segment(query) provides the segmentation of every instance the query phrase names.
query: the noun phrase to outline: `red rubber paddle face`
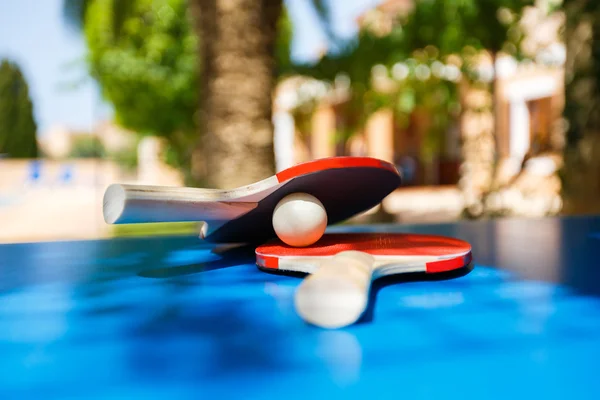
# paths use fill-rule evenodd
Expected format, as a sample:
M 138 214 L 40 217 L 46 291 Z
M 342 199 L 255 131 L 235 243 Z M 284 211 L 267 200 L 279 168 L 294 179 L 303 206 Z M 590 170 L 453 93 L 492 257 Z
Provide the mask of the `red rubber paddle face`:
M 316 243 L 310 246 L 299 248 L 290 246 L 278 240 L 272 241 L 256 248 L 256 263 L 261 267 L 269 269 L 280 269 L 292 271 L 307 272 L 307 264 L 313 263 L 317 264 L 324 258 L 331 257 L 342 251 L 354 250 L 368 253 L 374 256 L 377 261 L 388 263 L 409 264 L 417 259 L 422 259 L 423 271 L 431 273 L 447 271 L 464 267 L 471 262 L 471 247 L 469 243 L 458 239 L 442 236 L 399 233 L 345 233 L 341 234 L 326 234 Z M 396 270 L 391 268 L 392 273 Z

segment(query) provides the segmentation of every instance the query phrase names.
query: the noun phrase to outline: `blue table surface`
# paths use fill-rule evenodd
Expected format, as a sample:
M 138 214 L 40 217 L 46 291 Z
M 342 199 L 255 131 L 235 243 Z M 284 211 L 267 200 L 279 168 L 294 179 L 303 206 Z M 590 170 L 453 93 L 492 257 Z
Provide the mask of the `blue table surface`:
M 95 398 L 294 399 L 318 398 L 461 399 L 596 399 L 600 398 L 600 271 L 600 218 L 507 219 L 436 225 L 337 226 L 329 230 L 435 233 L 466 239 L 473 245 L 474 268 L 465 274 L 434 281 L 421 276 L 375 283 L 370 307 L 360 323 L 342 330 L 328 331 L 306 325 L 293 311 L 293 294 L 302 277 L 264 273 L 256 268 L 251 249 L 215 249 L 191 237 L 165 237 L 4 245 L 0 246 L 0 399 L 45 398 Z

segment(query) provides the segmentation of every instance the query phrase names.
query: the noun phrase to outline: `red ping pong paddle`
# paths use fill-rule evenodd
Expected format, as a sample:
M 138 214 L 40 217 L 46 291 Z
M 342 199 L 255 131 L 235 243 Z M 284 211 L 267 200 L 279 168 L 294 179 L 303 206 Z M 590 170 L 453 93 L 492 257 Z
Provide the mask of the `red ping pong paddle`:
M 363 157 L 334 157 L 319 159 L 296 165 L 284 170 L 269 178 L 244 187 L 225 190 L 184 187 L 173 187 L 120 184 L 109 185 L 104 195 L 103 210 L 105 221 L 110 224 L 145 223 L 154 222 L 206 222 L 200 236 L 207 241 L 217 243 L 262 243 L 276 236 L 272 223 L 273 211 L 280 200 L 292 193 L 307 193 L 318 198 L 326 209 L 329 224 L 335 224 L 377 206 L 387 195 L 400 186 L 402 178 L 393 164 L 375 158 Z
M 266 269 L 309 273 L 298 288 L 295 299 L 296 311 L 306 322 L 326 328 L 339 328 L 356 322 L 366 309 L 372 281 L 381 277 L 412 272 L 439 273 L 463 268 L 471 262 L 472 257 L 470 244 L 458 239 L 441 236 L 398 233 L 348 233 L 344 234 L 326 234 L 317 242 L 311 246 L 300 248 L 291 247 L 279 241 L 272 241 L 256 248 L 256 262 L 259 267 Z

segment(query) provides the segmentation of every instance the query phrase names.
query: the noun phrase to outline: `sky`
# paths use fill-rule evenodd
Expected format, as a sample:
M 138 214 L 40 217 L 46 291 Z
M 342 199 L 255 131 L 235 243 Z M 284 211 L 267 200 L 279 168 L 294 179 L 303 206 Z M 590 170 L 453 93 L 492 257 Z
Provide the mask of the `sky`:
M 110 107 L 102 101 L 97 85 L 88 77 L 82 64 L 85 53 L 85 44 L 81 35 L 66 25 L 62 13 L 62 0 L 0 0 L 0 59 L 9 58 L 20 66 L 29 84 L 39 135 L 54 126 L 62 126 L 81 131 L 90 131 L 96 123 L 110 117 Z M 316 18 L 308 0 L 284 0 L 289 11 L 295 27 L 294 38 L 292 44 L 292 57 L 297 60 L 311 60 L 319 49 L 323 47 L 324 39 L 316 24 Z M 381 0 L 332 0 L 332 15 L 334 31 L 341 36 L 350 37 L 356 33 L 355 19 L 361 12 L 381 2 Z M 74 87 L 75 82 L 81 83 Z

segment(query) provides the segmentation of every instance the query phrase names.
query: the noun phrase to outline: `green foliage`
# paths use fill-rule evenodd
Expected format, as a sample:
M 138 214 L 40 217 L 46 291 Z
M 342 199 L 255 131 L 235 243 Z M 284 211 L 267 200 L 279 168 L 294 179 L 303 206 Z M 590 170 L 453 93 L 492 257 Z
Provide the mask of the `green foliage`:
M 391 30 L 383 35 L 367 26 L 360 30 L 357 39 L 344 43 L 333 37 L 337 48 L 335 52 L 330 52 L 313 65 L 292 65 L 285 75 L 299 74 L 324 81 L 331 85 L 341 76 L 349 81 L 349 102 L 342 107 L 346 125 L 343 130 L 359 132 L 370 115 L 382 107 L 393 108 L 399 126 L 408 126 L 412 114 L 418 110 L 431 116 L 429 130 L 423 150 L 425 156 L 429 156 L 441 149 L 445 132 L 460 114 L 457 82 L 461 79 L 479 79 L 472 66 L 472 58 L 484 51 L 495 54 L 501 51 L 520 58 L 519 46 L 523 36 L 518 24 L 524 7 L 535 4 L 533 0 L 421 0 L 415 2 L 410 10 L 397 16 Z M 305 104 L 300 104 L 295 112 L 305 122 L 309 117 L 309 107 L 315 108 L 312 99 Z M 328 24 L 327 10 L 322 1 L 314 1 L 314 8 L 321 17 L 322 23 Z M 374 83 L 374 71 L 380 71 L 384 76 L 377 79 L 387 81 L 384 91 Z M 452 68 L 453 75 L 450 79 L 439 73 L 440 69 Z M 402 69 L 401 79 L 392 78 L 394 69 Z
M 79 5 L 83 12 L 83 27 L 88 49 L 88 63 L 91 74 L 100 85 L 104 97 L 114 108 L 116 123 L 141 135 L 153 135 L 166 138 L 170 164 L 184 171 L 190 171 L 191 155 L 198 135 L 195 122 L 199 96 L 198 72 L 199 68 L 198 43 L 191 23 L 186 0 L 138 0 L 130 1 L 108 0 L 64 0 Z M 137 163 L 134 153 L 111 154 L 122 162 L 126 168 Z M 71 15 L 78 16 L 77 12 L 71 10 Z
M 436 0 L 422 0 L 415 3 L 415 8 L 407 15 L 400 18 L 400 23 L 406 46 L 412 49 L 424 48 L 428 46 L 433 46 L 443 55 L 462 53 L 467 48 L 478 50 L 486 50 L 496 53 L 502 50 L 512 53 L 516 53 L 516 44 L 523 37 L 516 24 L 524 7 L 534 5 L 534 0 L 464 0 L 458 1 Z M 512 42 L 514 46 L 506 46 Z
M 18 158 L 34 158 L 38 156 L 38 149 L 36 137 L 37 127 L 33 113 L 33 107 L 29 92 L 28 85 L 18 65 L 7 60 L 3 60 L 0 64 L 0 154 L 5 154 L 9 157 Z
M 119 151 L 108 152 L 107 157 L 108 158 L 114 161 L 121 167 L 125 170 L 130 171 L 134 171 L 138 164 L 138 155 L 136 147 L 129 149 L 129 148 L 117 150 Z
M 193 131 L 198 95 L 197 70 L 198 66 L 197 41 L 189 24 L 186 1 L 182 0 L 137 0 L 130 2 L 120 2 L 116 0 L 93 0 L 87 10 L 85 21 L 85 33 L 89 49 L 89 61 L 92 75 L 100 84 L 103 94 L 114 107 L 117 122 L 124 127 L 138 132 L 168 137 L 177 131 Z
M 367 30 L 361 30 L 356 39 L 345 43 L 338 43 L 339 49 L 334 53 L 326 53 L 316 64 L 293 64 L 289 70 L 285 71 L 284 76 L 297 74 L 311 77 L 317 79 L 332 82 L 338 76 L 342 74 L 348 77 L 353 85 L 357 84 L 366 86 L 370 84 L 371 70 L 373 66 L 378 64 L 391 65 L 408 57 L 410 53 L 403 46 L 402 37 L 395 32 L 389 35 L 379 36 Z
M 406 13 L 398 15 L 390 32 L 384 35 L 377 34 L 368 26 L 360 30 L 356 38 L 345 43 L 339 43 L 339 39 L 333 38 L 340 48 L 327 54 L 314 65 L 295 65 L 286 73 L 305 75 L 324 80 L 331 81 L 340 73 L 347 75 L 353 84 L 369 85 L 371 69 L 374 65 L 382 64 L 390 67 L 394 64 L 405 60 L 420 51 L 433 52 L 433 57 L 441 60 L 450 55 L 458 55 L 467 59 L 479 50 L 487 50 L 493 52 L 504 51 L 510 54 L 519 55 L 518 47 L 523 35 L 517 24 L 524 7 L 535 4 L 533 0 L 462 0 L 458 1 L 436 0 L 421 0 L 414 2 L 413 8 Z M 315 9 L 321 16 L 321 21 L 327 22 L 326 8 L 318 0 Z
M 103 144 L 97 136 L 93 135 L 80 135 L 73 139 L 72 147 L 70 152 L 69 157 L 74 158 L 100 158 L 105 157 L 106 153 L 105 149 Z
M 137 166 L 138 161 L 137 152 L 137 142 L 127 147 L 116 150 L 109 150 L 105 148 L 99 136 L 88 134 L 76 135 L 73 140 L 71 149 L 68 158 L 98 158 L 109 159 L 115 162 L 122 168 L 129 171 L 133 171 Z
M 277 60 L 277 68 L 279 75 L 284 74 L 292 68 L 291 51 L 291 44 L 293 32 L 293 25 L 288 13 L 284 6 L 277 28 L 278 34 L 276 39 L 275 52 L 275 56 Z

